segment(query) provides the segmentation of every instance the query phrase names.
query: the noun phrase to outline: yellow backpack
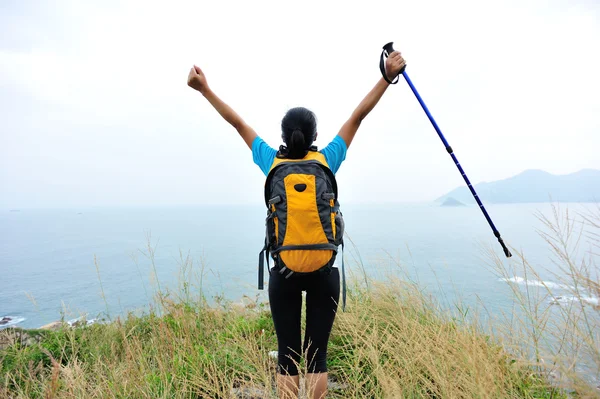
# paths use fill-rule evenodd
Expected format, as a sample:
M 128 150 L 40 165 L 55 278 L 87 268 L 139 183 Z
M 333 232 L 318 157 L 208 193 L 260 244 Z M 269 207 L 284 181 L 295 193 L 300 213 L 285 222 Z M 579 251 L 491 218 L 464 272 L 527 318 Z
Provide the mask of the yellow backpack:
M 335 263 L 339 245 L 343 246 L 344 225 L 343 216 L 339 209 L 337 182 L 322 153 L 312 150 L 302 159 L 275 158 L 266 180 L 264 197 L 267 209 L 265 245 L 259 254 L 259 289 L 263 289 L 264 269 L 264 257 L 269 265 L 269 254 L 274 261 L 276 270 L 287 278 L 297 273 L 302 274 L 328 270 Z M 343 282 L 345 287 L 345 280 L 342 255 Z

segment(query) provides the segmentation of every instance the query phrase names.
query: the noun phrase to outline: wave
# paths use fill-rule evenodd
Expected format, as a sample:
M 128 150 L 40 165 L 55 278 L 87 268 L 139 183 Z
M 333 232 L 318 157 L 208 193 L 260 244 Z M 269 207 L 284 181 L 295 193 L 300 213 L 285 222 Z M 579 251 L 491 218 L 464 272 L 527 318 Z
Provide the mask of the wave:
M 566 296 L 556 296 L 549 300 L 551 304 L 562 304 L 579 301 L 585 304 L 588 304 L 594 306 L 600 306 L 600 298 L 596 297 L 592 297 Z
M 85 320 L 85 325 L 90 325 L 94 324 L 98 322 L 98 319 L 94 318 L 90 319 L 85 319 L 85 315 L 77 318 L 67 321 L 67 324 L 71 327 L 76 326 L 80 326 Z
M 549 281 L 530 280 L 517 276 L 510 278 L 501 278 L 498 280 L 521 285 L 544 287 L 550 289 L 574 292 L 575 288 L 569 285 L 557 283 Z M 554 295 L 549 299 L 549 303 L 554 305 L 565 304 L 572 302 L 580 302 L 584 304 L 595 306 L 600 306 L 600 298 L 587 294 L 587 296 L 577 295 Z
M 0 324 L 0 329 L 16 325 L 26 320 L 26 318 L 25 317 L 13 316 L 8 315 L 0 318 L 0 319 L 3 323 L 4 324 Z
M 548 288 L 553 289 L 574 290 L 574 287 L 564 284 L 557 283 L 549 281 L 532 280 L 528 280 L 522 277 L 517 276 L 510 278 L 500 278 L 499 280 L 501 281 L 513 283 L 521 285 L 535 286 L 544 287 Z

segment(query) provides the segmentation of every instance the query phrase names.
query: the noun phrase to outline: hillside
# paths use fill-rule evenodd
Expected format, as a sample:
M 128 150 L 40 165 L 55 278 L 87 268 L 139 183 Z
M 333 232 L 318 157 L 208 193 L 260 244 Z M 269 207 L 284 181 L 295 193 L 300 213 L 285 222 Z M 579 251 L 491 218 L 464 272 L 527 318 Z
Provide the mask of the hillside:
M 207 398 L 276 398 L 276 358 L 269 353 L 278 346 L 271 315 L 266 304 L 248 301 L 240 306 L 224 303 L 210 308 L 203 299 L 176 303 L 162 296 L 162 316 L 152 313 L 138 317 L 131 314 L 125 319 L 75 328 L 64 327 L 54 331 L 12 329 L 0 332 L 0 398 Z M 566 398 L 545 376 L 529 366 L 530 362 L 505 351 L 496 340 L 464 319 L 455 317 L 439 308 L 417 287 L 391 280 L 386 284 L 378 284 L 372 289 L 350 289 L 347 310 L 339 313 L 333 329 L 328 350 L 329 376 L 329 398 L 451 398 L 455 397 L 526 398 Z
M 575 173 L 564 175 L 554 175 L 541 170 L 527 170 L 515 176 L 502 180 L 490 182 L 483 182 L 475 185 L 475 190 L 483 202 L 492 203 L 529 203 L 557 201 L 562 202 L 591 202 L 600 201 L 600 170 L 590 169 L 584 169 Z M 436 202 L 442 202 L 450 198 L 468 204 L 474 204 L 475 200 L 466 185 L 455 189 L 437 199 Z

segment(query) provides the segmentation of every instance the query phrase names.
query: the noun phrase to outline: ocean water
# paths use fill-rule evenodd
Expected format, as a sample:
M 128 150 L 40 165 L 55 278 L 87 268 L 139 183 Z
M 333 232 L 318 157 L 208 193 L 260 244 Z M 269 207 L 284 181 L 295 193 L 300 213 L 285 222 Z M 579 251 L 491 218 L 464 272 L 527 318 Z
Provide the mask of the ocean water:
M 61 319 L 72 320 L 84 315 L 89 319 L 108 314 L 112 317 L 141 309 L 151 303 L 157 287 L 174 289 L 183 282 L 190 283 L 190 290 L 201 291 L 208 297 L 219 295 L 238 301 L 243 295 L 266 300 L 266 291 L 257 290 L 257 261 L 264 239 L 264 210 L 262 206 L 199 206 L 194 207 L 134 208 L 107 208 L 0 211 L 0 318 L 9 317 L 11 321 L 1 326 L 14 325 L 33 328 Z M 538 270 L 540 277 L 534 280 L 517 272 L 506 280 L 492 268 L 484 248 L 490 248 L 503 259 L 503 253 L 478 207 L 440 207 L 434 204 L 342 205 L 347 232 L 345 258 L 347 274 L 359 278 L 363 272 L 376 278 L 392 273 L 415 281 L 437 298 L 451 306 L 457 298 L 468 304 L 483 304 L 490 313 L 506 311 L 512 304 L 510 284 L 525 285 L 547 284 L 555 291 L 559 301 L 569 301 L 568 287 L 562 285 L 552 273 L 558 270 L 552 261 L 549 248 L 537 231 L 545 229 L 535 213 L 552 216 L 551 204 L 525 204 L 485 205 L 506 243 L 525 252 L 527 258 Z M 194 276 L 182 276 L 182 259 L 190 256 Z M 568 204 L 570 212 L 585 211 L 589 204 Z M 148 256 L 148 243 L 154 250 L 154 263 Z M 599 299 L 591 296 L 587 301 L 597 305 Z M 518 262 L 517 257 L 504 262 Z

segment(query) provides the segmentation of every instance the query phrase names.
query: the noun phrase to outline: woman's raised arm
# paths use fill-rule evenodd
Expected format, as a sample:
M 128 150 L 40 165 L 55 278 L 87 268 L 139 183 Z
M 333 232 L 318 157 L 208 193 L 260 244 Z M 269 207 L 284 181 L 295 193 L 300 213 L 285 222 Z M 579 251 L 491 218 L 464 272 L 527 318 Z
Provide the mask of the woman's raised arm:
M 188 76 L 188 86 L 200 92 L 226 121 L 232 125 L 238 132 L 249 148 L 252 148 L 252 142 L 257 136 L 256 132 L 228 105 L 217 96 L 210 88 L 207 83 L 206 77 L 202 71 L 198 66 L 194 65 L 191 69 Z
M 349 119 L 343 125 L 338 134 L 345 142 L 347 147 L 349 147 L 362 121 L 376 105 L 390 84 L 382 77 L 361 102 L 353 112 Z M 394 79 L 406 64 L 400 53 L 394 50 L 389 56 L 386 61 L 386 73 L 391 82 Z

